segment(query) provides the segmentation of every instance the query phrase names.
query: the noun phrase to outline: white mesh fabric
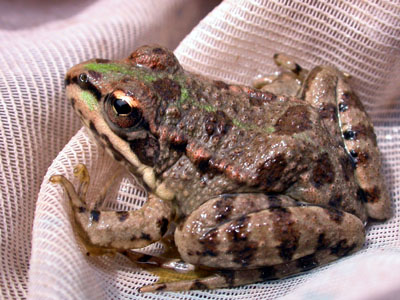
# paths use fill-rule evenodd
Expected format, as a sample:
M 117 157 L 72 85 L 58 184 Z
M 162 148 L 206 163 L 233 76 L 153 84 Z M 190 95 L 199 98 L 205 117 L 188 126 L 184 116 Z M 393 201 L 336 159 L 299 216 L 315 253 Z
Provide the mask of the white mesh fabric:
M 52 226 L 57 225 L 63 232 L 67 232 L 58 218 L 65 213 L 65 208 L 56 210 L 56 206 L 47 206 L 51 202 L 39 200 L 37 205 L 45 204 L 36 213 L 38 222 L 32 230 L 38 192 L 44 176 L 52 161 L 81 125 L 64 98 L 63 80 L 66 70 L 76 63 L 94 57 L 122 58 L 142 44 L 159 42 L 173 48 L 205 14 L 216 1 L 212 1 L 205 7 L 201 0 L 141 1 L 118 0 L 108 1 L 60 1 L 20 0 L 20 1 L 0 1 L 0 123 L 1 129 L 0 156 L 0 185 L 1 191 L 0 220 L 0 286 L 2 299 L 27 299 L 29 262 L 32 267 L 31 272 L 32 297 L 53 299 L 77 297 L 69 277 L 63 281 L 69 288 L 60 290 L 60 285 L 55 283 L 55 278 L 63 280 L 56 270 L 60 270 L 60 265 L 55 263 L 54 256 L 61 251 L 52 250 L 59 234 Z M 79 153 L 90 159 L 92 155 L 85 145 L 82 150 L 77 150 L 75 154 L 67 151 L 72 157 Z M 53 267 L 51 273 L 46 270 L 42 257 Z M 89 281 L 79 280 L 75 282 L 90 288 Z M 63 242 L 73 243 L 73 238 L 71 234 Z M 53 195 L 55 203 L 61 202 L 54 190 Z M 53 244 L 43 247 L 43 238 Z M 71 263 L 77 260 L 65 257 Z M 98 290 L 93 290 L 94 294 L 99 294 Z
M 255 75 L 276 70 L 271 58 L 273 53 L 281 52 L 294 56 L 303 67 L 332 63 L 353 76 L 353 86 L 372 116 L 383 157 L 384 173 L 393 202 L 394 216 L 387 222 L 374 224 L 368 228 L 367 241 L 362 251 L 332 264 L 292 278 L 231 289 L 182 293 L 138 294 L 136 288 L 157 280 L 154 276 L 135 268 L 123 257 L 85 257 L 75 238 L 69 219 L 69 206 L 60 187 L 48 183 L 49 175 L 62 173 L 72 179 L 72 169 L 78 163 L 86 163 L 94 183 L 100 186 L 114 164 L 81 129 L 59 154 L 43 177 L 52 160 L 81 125 L 65 100 L 63 82 L 65 71 L 74 64 L 92 57 L 113 58 L 123 57 L 143 43 L 158 42 L 172 48 L 207 9 L 202 7 L 205 1 L 114 1 L 67 1 L 60 10 L 55 9 L 52 2 L 32 1 L 29 7 L 36 17 L 22 9 L 27 7 L 24 1 L 0 6 L 0 38 L 1 152 L 0 259 L 1 264 L 0 281 L 2 297 L 6 299 L 168 299 L 310 299 L 367 299 L 396 298 L 400 290 L 400 211 L 399 207 L 400 195 L 400 123 L 399 86 L 400 76 L 400 2 L 370 1 L 224 1 L 183 40 L 175 52 L 184 67 L 195 72 L 231 82 L 248 84 Z M 118 201 L 124 208 L 140 206 L 145 201 L 142 193 L 128 193 L 123 185 Z

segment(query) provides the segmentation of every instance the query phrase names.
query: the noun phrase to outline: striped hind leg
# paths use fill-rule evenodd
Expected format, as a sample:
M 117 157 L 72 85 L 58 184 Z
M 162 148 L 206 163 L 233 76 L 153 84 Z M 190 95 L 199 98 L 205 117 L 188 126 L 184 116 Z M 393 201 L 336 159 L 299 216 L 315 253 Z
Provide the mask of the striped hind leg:
M 354 167 L 354 172 L 356 180 L 360 188 L 358 192 L 359 198 L 365 202 L 367 213 L 370 218 L 382 220 L 390 217 L 390 199 L 383 178 L 381 171 L 381 160 L 376 138 L 372 123 L 360 100 L 357 96 L 351 89 L 347 81 L 347 77 L 337 69 L 330 67 L 323 66 L 312 69 L 304 82 L 299 96 L 317 109 L 325 126 L 334 140 L 343 145 Z
M 142 292 L 161 290 L 181 290 L 218 288 L 235 286 L 288 276 L 331 261 L 360 249 L 364 241 L 364 228 L 360 219 L 353 215 L 335 209 L 314 205 L 300 203 L 284 195 L 244 194 L 220 195 L 203 204 L 184 220 L 175 231 L 175 243 L 182 259 L 187 263 L 216 272 L 203 278 L 158 284 L 142 288 Z

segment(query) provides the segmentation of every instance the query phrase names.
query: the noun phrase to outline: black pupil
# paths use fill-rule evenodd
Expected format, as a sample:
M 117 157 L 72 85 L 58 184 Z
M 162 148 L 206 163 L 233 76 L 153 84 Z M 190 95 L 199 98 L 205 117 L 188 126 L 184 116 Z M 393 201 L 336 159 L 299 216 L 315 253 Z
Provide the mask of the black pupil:
M 124 100 L 118 99 L 116 99 L 113 104 L 116 112 L 120 115 L 126 115 L 131 113 L 132 109 L 130 105 Z
M 88 80 L 88 78 L 86 74 L 84 73 L 83 73 L 79 75 L 79 79 L 82 83 L 86 83 Z

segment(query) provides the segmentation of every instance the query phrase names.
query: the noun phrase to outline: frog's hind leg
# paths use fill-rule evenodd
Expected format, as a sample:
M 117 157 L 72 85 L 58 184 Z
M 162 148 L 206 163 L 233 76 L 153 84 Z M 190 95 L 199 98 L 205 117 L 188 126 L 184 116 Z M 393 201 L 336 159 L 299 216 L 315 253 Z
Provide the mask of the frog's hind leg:
M 238 285 L 267 279 L 265 270 L 274 270 L 274 275 L 270 278 L 277 278 L 289 275 L 333 260 L 356 251 L 362 247 L 364 240 L 364 226 L 360 219 L 351 214 L 331 208 L 316 205 L 302 204 L 287 196 L 281 195 L 247 194 L 237 194 L 233 195 L 225 195 L 209 200 L 194 211 L 185 220 L 175 231 L 175 243 L 182 258 L 187 263 L 217 270 L 263 270 L 263 276 L 249 277 L 245 274 L 232 283 Z M 213 287 L 227 287 L 222 277 L 208 279 L 209 284 L 202 282 L 208 286 L 213 282 Z M 248 282 L 245 278 L 252 278 Z
M 382 177 L 380 155 L 372 123 L 361 102 L 357 96 L 351 89 L 347 81 L 348 77 L 335 68 L 324 66 L 314 68 L 309 74 L 304 82 L 299 96 L 318 110 L 323 123 L 338 144 L 343 145 L 353 165 L 357 182 L 360 188 L 358 192 L 359 198 L 364 201 L 368 214 L 370 218 L 382 220 L 390 217 L 390 199 Z

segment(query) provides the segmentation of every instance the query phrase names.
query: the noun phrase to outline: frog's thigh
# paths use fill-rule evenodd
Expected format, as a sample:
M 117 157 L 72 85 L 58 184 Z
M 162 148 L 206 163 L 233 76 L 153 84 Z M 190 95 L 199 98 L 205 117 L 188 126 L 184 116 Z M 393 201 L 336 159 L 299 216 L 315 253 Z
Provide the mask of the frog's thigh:
M 381 174 L 381 164 L 379 151 L 372 123 L 357 95 L 353 92 L 348 84 L 344 75 L 336 69 L 331 67 L 316 67 L 310 73 L 303 84 L 302 91 L 300 96 L 318 110 L 326 128 L 330 131 L 331 136 L 340 143 L 344 142 L 347 153 L 350 155 L 355 163 L 355 175 L 360 188 L 359 194 L 365 199 L 368 216 L 375 219 L 384 219 L 390 217 L 390 199 Z
M 306 257 L 313 257 L 315 266 L 325 262 L 327 257 L 333 254 L 336 258 L 357 250 L 361 247 L 364 241 L 364 228 L 362 222 L 353 215 L 333 209 L 310 205 L 299 205 L 287 196 L 268 196 L 260 194 L 238 194 L 236 195 L 225 195 L 211 200 L 202 205 L 189 216 L 177 229 L 175 233 L 175 242 L 182 257 L 185 261 L 193 264 L 216 268 L 233 270 L 271 266 L 276 266 L 297 260 Z

